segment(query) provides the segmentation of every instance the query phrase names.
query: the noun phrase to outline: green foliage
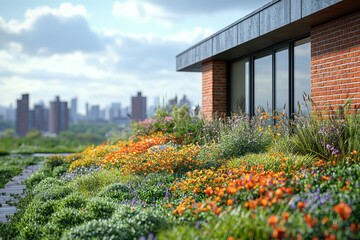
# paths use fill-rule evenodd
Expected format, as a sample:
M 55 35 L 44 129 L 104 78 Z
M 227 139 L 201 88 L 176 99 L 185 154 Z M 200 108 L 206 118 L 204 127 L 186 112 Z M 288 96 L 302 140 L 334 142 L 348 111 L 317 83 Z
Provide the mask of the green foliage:
M 75 189 L 79 192 L 84 194 L 88 196 L 93 196 L 100 192 L 105 187 L 112 184 L 113 183 L 117 183 L 127 181 L 128 177 L 122 175 L 120 172 L 107 170 L 102 170 L 104 171 L 99 171 L 91 172 L 87 174 L 80 176 L 74 179 L 72 183 L 74 188 Z
M 203 152 L 210 155 L 216 159 L 235 157 L 241 156 L 250 153 L 257 153 L 265 150 L 267 146 L 271 143 L 271 139 L 269 135 L 263 130 L 264 126 L 258 121 L 254 118 L 250 118 L 246 116 L 234 116 L 226 122 L 227 123 L 222 125 L 219 134 L 219 142 L 215 146 L 213 145 L 209 148 L 203 148 Z
M 41 132 L 37 130 L 33 129 L 31 130 L 30 131 L 26 133 L 26 138 L 33 139 L 37 139 L 41 137 Z
M 127 200 L 131 200 L 135 197 L 130 193 L 130 188 L 125 185 L 121 183 L 114 183 L 116 184 L 112 184 L 106 187 L 100 192 L 99 191 L 98 196 L 103 197 L 107 197 L 115 199 L 121 201 Z
M 310 154 L 323 159 L 334 160 L 340 155 L 343 159 L 347 157 L 353 157 L 353 151 L 360 149 L 360 115 L 348 111 L 351 103 L 350 100 L 342 106 L 341 105 L 339 110 L 334 111 L 331 109 L 327 112 L 322 113 L 317 111 L 312 112 L 310 118 L 305 115 L 299 115 L 291 125 L 291 132 L 293 133 L 291 143 L 294 147 L 293 150 L 295 153 Z
M 114 123 L 99 123 L 85 122 L 83 123 L 70 123 L 69 126 L 69 131 L 70 131 L 76 134 L 81 133 L 89 133 L 103 137 L 105 137 L 105 134 L 110 131 L 114 129 L 118 129 L 119 127 Z
M 52 169 L 58 166 L 60 166 L 64 164 L 65 164 L 65 157 L 60 155 L 51 155 L 53 156 L 46 157 L 45 162 L 44 164 Z
M 237 158 L 231 159 L 227 166 L 234 167 L 239 167 L 245 164 L 251 166 L 257 167 L 257 166 L 261 165 L 265 171 L 271 170 L 275 172 L 283 171 L 289 172 L 292 170 L 297 169 L 297 170 L 302 168 L 311 166 L 315 160 L 312 156 L 308 155 L 302 156 L 289 153 L 285 154 L 282 154 L 266 152 L 267 153 L 253 154 L 249 154 L 245 156 Z
M 31 189 L 32 188 L 42 181 L 44 179 L 51 176 L 52 174 L 52 170 L 44 166 L 41 167 L 25 181 L 27 188 Z
M 205 239 L 203 240 L 212 239 L 227 239 L 232 236 L 235 239 L 268 239 L 272 232 L 272 228 L 266 224 L 267 220 L 267 216 L 263 212 L 259 212 L 254 219 L 252 216 L 254 212 L 241 208 L 237 208 L 229 214 L 221 218 L 213 217 L 209 219 L 208 223 L 200 222 L 196 224 L 175 226 L 175 227 L 167 231 L 161 232 L 159 236 L 159 240 L 168 239 Z
M 0 157 L 0 188 L 3 188 L 6 183 L 10 181 L 13 177 L 21 173 L 25 167 L 36 164 L 42 160 L 42 158 L 28 157 L 16 157 L 7 156 L 3 157 Z
M 15 122 L 4 120 L 0 120 L 0 132 L 3 131 L 7 130 L 8 129 L 14 129 L 15 127 Z
M 72 228 L 68 231 L 64 233 L 61 239 L 63 240 L 82 239 L 101 239 L 105 240 L 120 239 L 134 239 L 131 229 L 129 229 L 128 225 L 120 223 L 117 221 L 112 219 L 106 220 L 99 219 L 99 220 L 95 219 L 79 226 Z
M 93 197 L 88 200 L 85 208 L 84 212 L 86 212 L 87 217 L 93 219 L 106 219 L 111 217 L 117 206 L 116 202 L 109 198 Z

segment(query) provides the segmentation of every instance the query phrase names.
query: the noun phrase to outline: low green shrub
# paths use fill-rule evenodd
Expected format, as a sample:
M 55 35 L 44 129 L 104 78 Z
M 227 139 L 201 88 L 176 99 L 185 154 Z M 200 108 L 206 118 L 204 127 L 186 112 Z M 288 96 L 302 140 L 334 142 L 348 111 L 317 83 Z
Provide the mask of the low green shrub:
M 268 239 L 272 232 L 272 228 L 267 224 L 267 216 L 261 211 L 257 213 L 255 218 L 251 217 L 255 214 L 250 210 L 238 208 L 225 216 L 220 218 L 214 216 L 208 220 L 208 222 L 199 222 L 191 224 L 175 226 L 169 230 L 161 232 L 158 237 L 159 240 L 172 239 L 202 239 L 206 240 L 211 239 L 227 239 L 231 237 L 235 239 Z
M 49 167 L 53 169 L 53 168 L 63 165 L 65 162 L 65 157 L 60 155 L 54 155 L 47 157 L 45 160 L 44 165 Z
M 130 192 L 130 188 L 121 183 L 116 183 L 106 187 L 100 192 L 98 194 L 99 197 L 106 197 L 113 198 L 120 201 L 128 200 L 132 200 L 134 197 Z
M 86 204 L 85 209 L 83 210 L 86 214 L 88 219 L 106 219 L 111 217 L 117 206 L 116 202 L 110 198 L 106 198 L 94 197 L 88 200 Z
M 61 165 L 54 168 L 52 174 L 53 177 L 60 177 L 65 174 L 68 170 L 69 166 L 69 164 L 63 164 L 65 165 Z
M 43 166 L 41 167 L 25 181 L 27 188 L 31 189 L 33 187 L 39 183 L 46 178 L 51 176 L 52 174 L 52 170 L 49 168 L 45 166 Z
M 94 196 L 100 192 L 103 188 L 112 184 L 113 183 L 126 182 L 129 177 L 123 175 L 118 171 L 102 170 L 104 171 L 98 171 L 90 172 L 84 175 L 80 175 L 80 176 L 74 178 L 74 181 L 72 181 L 72 184 L 75 190 L 88 196 Z
M 110 220 L 96 219 L 79 226 L 74 227 L 69 230 L 63 234 L 61 238 L 62 240 L 85 239 L 101 239 L 105 240 L 120 239 L 134 239 L 134 234 L 127 224 L 123 224 L 111 219 Z
M 50 239 L 48 238 L 53 238 L 57 239 L 61 236 L 63 232 L 70 228 L 81 224 L 84 223 L 87 218 L 87 213 L 82 210 L 78 209 L 68 208 L 60 208 L 60 209 L 53 213 L 49 222 L 45 225 L 44 224 L 43 233 L 45 238 Z

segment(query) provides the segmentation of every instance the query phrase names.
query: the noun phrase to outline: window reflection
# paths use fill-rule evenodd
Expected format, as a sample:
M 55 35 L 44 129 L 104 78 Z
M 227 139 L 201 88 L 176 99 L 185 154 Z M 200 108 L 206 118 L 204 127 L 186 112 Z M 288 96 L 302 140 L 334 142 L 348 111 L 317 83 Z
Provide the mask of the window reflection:
M 268 112 L 272 112 L 272 59 L 271 52 L 267 52 L 263 54 L 255 57 L 254 64 L 254 95 L 255 93 L 254 100 L 254 105 L 255 109 L 261 108 Z
M 249 59 L 244 59 L 231 64 L 231 68 L 230 99 L 230 111 L 234 113 L 246 112 L 248 113 L 250 112 L 249 91 Z
M 295 112 L 298 113 L 299 109 L 298 105 L 303 107 L 300 108 L 308 115 L 308 109 L 304 106 L 304 102 L 303 95 L 304 93 L 310 96 L 310 92 L 311 84 L 310 80 L 311 68 L 310 64 L 311 62 L 311 51 L 310 38 L 305 38 L 294 43 L 294 94 Z M 308 103 L 309 109 L 310 107 L 310 103 Z
M 278 111 L 282 112 L 285 110 L 286 113 L 289 113 L 289 58 L 289 52 L 287 47 L 277 50 L 275 54 L 275 109 Z

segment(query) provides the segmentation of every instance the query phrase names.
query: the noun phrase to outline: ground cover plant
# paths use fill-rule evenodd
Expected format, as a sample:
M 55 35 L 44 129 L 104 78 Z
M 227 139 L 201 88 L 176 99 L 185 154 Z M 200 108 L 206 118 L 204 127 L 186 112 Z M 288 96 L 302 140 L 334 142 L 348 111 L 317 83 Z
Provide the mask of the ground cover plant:
M 25 167 L 36 164 L 42 160 L 41 158 L 33 157 L 22 157 L 6 156 L 2 156 L 4 157 L 0 157 L 0 188 L 3 188 L 7 182 L 9 182 L 14 176 L 18 175 L 22 172 Z
M 360 239 L 360 179 L 358 114 L 343 114 L 341 122 L 314 115 L 312 119 L 296 117 L 294 121 L 281 119 L 279 112 L 272 115 L 265 113 L 253 118 L 244 115 L 212 120 L 193 119 L 185 107 L 180 111 L 176 108 L 171 112 L 161 112 L 153 119 L 132 125 L 134 136 L 127 140 L 91 147 L 80 153 L 65 157 L 55 156 L 47 159 L 43 167 L 27 180 L 27 195 L 18 205 L 19 211 L 8 224 L 0 224 L 0 235 L 6 239 L 199 239 Z M 181 119 L 188 119 L 186 125 Z M 192 124 L 192 128 L 183 127 Z

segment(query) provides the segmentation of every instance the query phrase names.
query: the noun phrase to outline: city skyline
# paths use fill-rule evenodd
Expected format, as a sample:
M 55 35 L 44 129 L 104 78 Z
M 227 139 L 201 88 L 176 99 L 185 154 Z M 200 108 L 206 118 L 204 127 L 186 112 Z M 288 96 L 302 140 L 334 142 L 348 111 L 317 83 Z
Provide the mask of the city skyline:
M 70 112 L 73 100 L 76 99 L 77 101 L 76 113 L 85 116 L 86 114 L 86 103 L 90 106 L 99 105 L 100 109 L 110 109 L 113 104 L 121 103 L 123 109 L 127 107 L 131 108 L 131 100 L 132 96 L 138 92 L 143 92 L 141 91 L 137 91 L 129 95 L 129 103 L 127 106 L 120 101 L 109 99 L 109 102 L 105 102 L 103 105 L 95 101 L 91 102 L 80 101 L 82 100 L 78 96 L 74 96 L 69 98 L 65 98 L 61 95 L 57 94 L 53 95 L 50 99 L 42 99 L 36 100 L 38 101 L 33 100 L 33 95 L 28 92 L 22 92 L 17 96 L 13 98 L 13 102 L 8 105 L 4 105 L 0 103 L 0 108 L 9 108 L 11 105 L 16 111 L 16 105 L 18 96 L 25 94 L 32 96 L 29 100 L 29 108 L 33 108 L 37 105 L 43 105 L 47 108 L 50 108 L 50 102 L 57 96 L 61 96 L 61 99 L 68 102 L 69 114 L 71 114 Z M 148 101 L 148 107 L 156 106 L 160 105 L 161 106 L 168 103 L 172 99 L 175 97 L 179 98 L 183 98 L 185 95 L 190 101 L 190 102 L 195 104 L 193 99 L 189 98 L 186 94 L 179 94 L 181 95 L 176 95 L 165 98 L 166 97 L 155 96 Z M 146 96 L 148 99 L 150 97 Z
M 152 101 L 156 95 L 167 99 L 185 94 L 191 98 L 196 104 L 201 102 L 201 73 L 180 73 L 175 71 L 175 56 L 198 41 L 221 29 L 223 25 L 229 24 L 269 1 L 267 0 L 256 1 L 230 0 L 225 2 L 200 0 L 195 3 L 191 1 L 126 0 L 116 1 L 87 1 L 83 0 L 73 1 L 15 0 L 17 1 L 1 1 L 0 6 L 0 85 L 0 105 L 4 106 L 15 105 L 14 97 L 26 92 L 33 96 L 30 101 L 31 106 L 42 99 L 48 103 L 56 94 L 68 101 L 76 95 L 79 99 L 78 108 L 83 114 L 86 101 L 103 107 L 113 99 L 129 107 L 131 94 L 141 91 Z

